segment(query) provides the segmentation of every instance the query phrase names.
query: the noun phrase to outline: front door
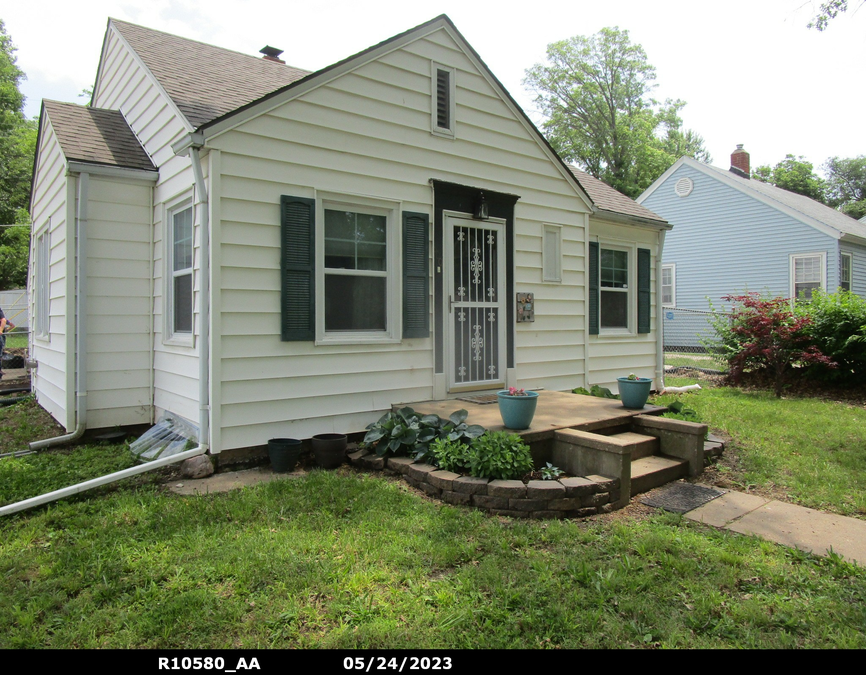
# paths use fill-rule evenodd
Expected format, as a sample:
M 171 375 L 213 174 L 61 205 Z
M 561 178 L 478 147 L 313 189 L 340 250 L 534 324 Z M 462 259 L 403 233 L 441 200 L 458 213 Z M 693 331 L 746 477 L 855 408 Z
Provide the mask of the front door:
M 455 215 L 445 215 L 445 223 L 446 335 L 445 346 L 446 350 L 449 392 L 502 388 L 505 381 L 504 359 L 506 351 L 505 272 L 505 223 L 496 219 L 478 221 Z

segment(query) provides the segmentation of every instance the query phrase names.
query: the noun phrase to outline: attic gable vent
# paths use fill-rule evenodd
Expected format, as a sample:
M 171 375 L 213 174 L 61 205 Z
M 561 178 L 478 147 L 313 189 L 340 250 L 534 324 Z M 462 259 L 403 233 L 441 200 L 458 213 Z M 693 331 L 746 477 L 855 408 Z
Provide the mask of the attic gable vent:
M 693 180 L 687 177 L 683 177 L 677 181 L 674 187 L 674 191 L 679 197 L 684 198 L 692 193 L 694 186 Z
M 453 138 L 455 134 L 455 68 L 441 65 L 434 62 L 431 69 L 432 88 L 431 117 L 431 131 L 436 135 L 447 136 Z

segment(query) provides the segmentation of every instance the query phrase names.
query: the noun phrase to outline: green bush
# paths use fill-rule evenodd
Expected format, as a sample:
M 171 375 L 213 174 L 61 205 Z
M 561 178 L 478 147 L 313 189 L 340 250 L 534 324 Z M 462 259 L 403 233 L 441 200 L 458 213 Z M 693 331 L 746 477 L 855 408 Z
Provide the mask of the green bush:
M 442 469 L 458 473 L 469 471 L 470 465 L 470 445 L 459 440 L 452 440 L 445 438 L 440 438 L 432 442 L 425 460 L 426 462 L 438 466 Z
M 805 330 L 815 347 L 837 364 L 838 368 L 826 368 L 818 364 L 810 365 L 806 371 L 808 376 L 838 384 L 860 383 L 866 374 L 866 300 L 845 290 L 830 294 L 814 290 L 810 302 L 796 303 L 795 314 L 809 317 L 811 323 Z
M 529 447 L 523 442 L 518 435 L 502 431 L 494 432 L 488 431 L 472 442 L 469 452 L 469 469 L 472 476 L 483 478 L 500 479 L 517 479 L 534 470 L 534 466 Z

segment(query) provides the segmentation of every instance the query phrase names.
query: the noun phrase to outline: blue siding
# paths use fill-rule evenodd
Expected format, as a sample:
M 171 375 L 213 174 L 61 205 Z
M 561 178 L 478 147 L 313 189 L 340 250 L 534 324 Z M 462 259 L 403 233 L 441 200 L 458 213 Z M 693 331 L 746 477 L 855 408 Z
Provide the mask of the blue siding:
M 853 244 L 840 242 L 840 253 L 852 253 L 852 286 L 851 291 L 862 297 L 866 297 L 866 247 Z
M 674 229 L 665 236 L 664 264 L 676 264 L 676 298 L 678 308 L 708 309 L 708 299 L 718 308 L 723 304 L 721 298 L 726 295 L 752 291 L 787 297 L 789 293 L 790 254 L 824 252 L 826 256 L 828 286 L 834 291 L 838 278 L 838 240 L 804 224 L 692 167 L 682 165 L 642 203 L 672 224 Z M 686 176 L 694 180 L 694 190 L 682 199 L 673 191 L 677 180 Z M 860 267 L 861 282 L 866 284 L 866 267 Z M 859 264 L 855 260 L 855 276 Z

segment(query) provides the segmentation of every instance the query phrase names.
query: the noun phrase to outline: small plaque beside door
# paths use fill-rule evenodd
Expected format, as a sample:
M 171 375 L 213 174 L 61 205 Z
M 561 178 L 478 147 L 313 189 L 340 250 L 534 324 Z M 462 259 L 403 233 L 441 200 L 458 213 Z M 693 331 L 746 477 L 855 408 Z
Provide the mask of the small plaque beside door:
M 517 293 L 517 323 L 534 322 L 534 293 Z

